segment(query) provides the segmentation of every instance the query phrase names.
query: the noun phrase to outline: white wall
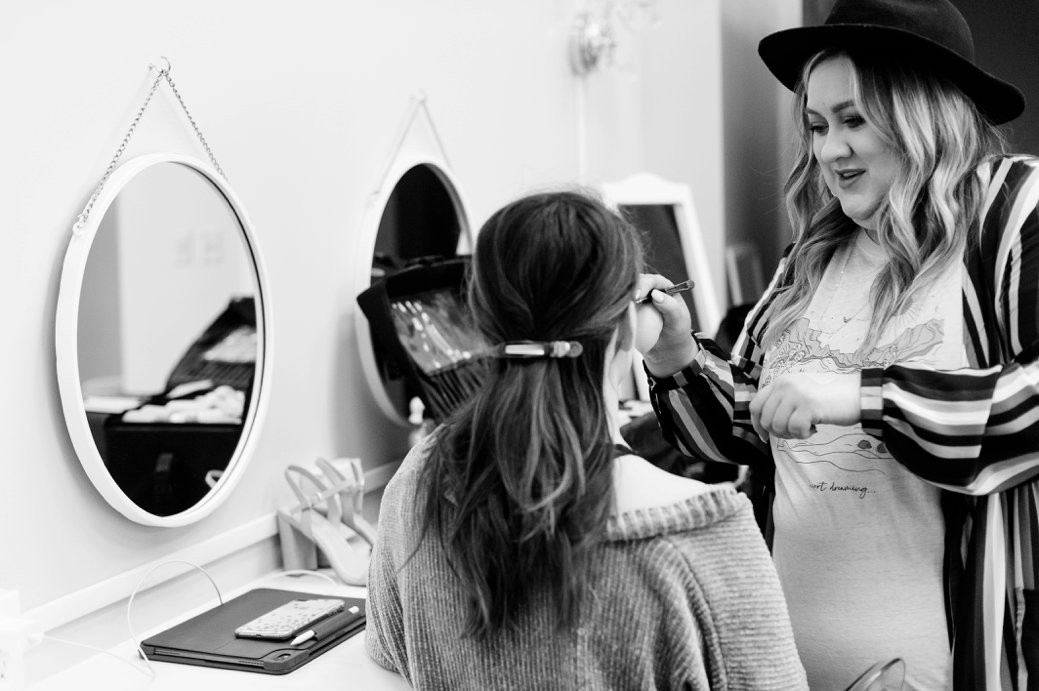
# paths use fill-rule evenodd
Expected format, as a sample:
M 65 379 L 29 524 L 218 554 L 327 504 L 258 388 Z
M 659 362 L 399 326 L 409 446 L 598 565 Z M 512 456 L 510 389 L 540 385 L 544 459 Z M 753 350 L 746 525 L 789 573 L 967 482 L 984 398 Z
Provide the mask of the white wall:
M 264 517 L 290 499 L 281 474 L 285 465 L 324 456 L 361 456 L 368 468 L 399 459 L 406 446 L 405 432 L 384 420 L 372 403 L 353 343 L 354 296 L 367 277 L 351 276 L 364 204 L 384 168 L 411 94 L 423 90 L 476 226 L 501 204 L 530 188 L 572 181 L 583 172 L 592 184 L 646 169 L 692 185 L 713 266 L 721 266 L 727 187 L 746 173 L 723 161 L 721 29 L 723 0 L 660 0 L 624 70 L 591 76 L 587 85 L 588 170 L 578 171 L 577 85 L 567 63 L 567 42 L 577 0 L 390 0 L 368 3 L 299 0 L 290 4 L 244 0 L 181 0 L 175 3 L 103 0 L 86 3 L 42 0 L 6 6 L 0 29 L 0 77 L 7 105 L 0 111 L 0 184 L 5 200 L 0 207 L 0 289 L 4 330 L 0 374 L 5 390 L 0 409 L 4 440 L 0 494 L 0 588 L 19 589 L 24 609 L 38 607 Z M 148 64 L 168 55 L 174 80 L 247 210 L 268 270 L 274 350 L 270 403 L 250 467 L 230 500 L 199 524 L 174 530 L 135 525 L 103 503 L 80 467 L 65 429 L 54 373 L 54 315 L 60 269 L 72 222 L 95 187 L 152 81 Z M 162 87 L 139 126 L 125 156 L 171 150 L 205 157 L 170 93 Z M 125 637 L 122 618 L 105 612 L 109 638 Z M 272 542 L 247 568 L 271 564 Z M 224 564 L 229 579 L 249 576 Z M 751 48 L 740 59 L 757 60 Z
M 668 179 L 685 182 L 692 187 L 695 207 L 713 274 L 714 293 L 722 303 L 725 299 L 723 261 L 728 211 L 724 204 L 727 163 L 723 156 L 724 113 L 723 103 L 722 35 L 720 30 L 724 5 L 728 2 L 687 2 L 665 4 L 658 21 L 648 28 L 643 71 L 649 78 L 641 80 L 642 119 L 636 126 L 641 136 L 643 168 Z M 719 166 L 703 165 L 708 161 L 719 161 Z
M 762 2 L 758 0 L 726 0 L 722 5 L 722 45 L 724 85 L 725 138 L 724 153 L 727 168 L 724 210 L 727 216 L 728 242 L 750 242 L 760 251 L 764 281 L 770 279 L 781 252 L 791 240 L 782 188 L 792 162 L 791 93 L 776 80 L 757 56 L 757 42 L 764 36 L 779 29 L 796 26 L 801 23 L 802 5 L 801 1 Z

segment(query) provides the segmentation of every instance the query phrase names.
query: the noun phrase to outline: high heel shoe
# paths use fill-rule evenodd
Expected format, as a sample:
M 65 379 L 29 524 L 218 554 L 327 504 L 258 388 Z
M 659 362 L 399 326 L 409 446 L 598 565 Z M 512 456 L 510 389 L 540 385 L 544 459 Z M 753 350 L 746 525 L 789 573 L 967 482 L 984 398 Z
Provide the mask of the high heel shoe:
M 899 691 L 903 688 L 906 665 L 905 661 L 899 657 L 888 661 L 881 661 L 876 663 L 869 668 L 844 691 Z
M 362 517 L 365 488 L 365 478 L 360 458 L 343 458 L 334 463 L 318 457 L 316 464 L 328 481 L 329 489 L 337 492 L 341 522 L 350 528 L 365 540 L 369 545 L 374 546 L 376 537 L 376 529 Z
M 289 465 L 285 471 L 285 477 L 300 503 L 289 511 L 278 509 L 277 517 L 285 569 L 315 569 L 318 565 L 318 549 L 339 578 L 349 585 L 365 585 L 367 580 L 368 558 L 351 544 L 341 525 L 341 513 L 338 489 L 328 488 L 318 476 L 306 469 L 295 465 Z M 310 493 L 305 492 L 302 483 L 304 479 L 313 487 Z

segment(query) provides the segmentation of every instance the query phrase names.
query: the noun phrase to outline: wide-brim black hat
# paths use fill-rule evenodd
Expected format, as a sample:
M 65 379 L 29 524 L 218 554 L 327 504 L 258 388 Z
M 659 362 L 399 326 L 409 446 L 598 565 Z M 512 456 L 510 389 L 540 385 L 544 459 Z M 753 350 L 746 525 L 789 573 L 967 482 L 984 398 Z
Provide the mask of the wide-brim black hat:
M 942 75 L 958 87 L 993 124 L 1001 124 L 1017 118 L 1025 107 L 1025 98 L 1019 89 L 979 68 L 975 63 L 973 39 L 968 25 L 958 10 L 947 0 L 837 0 L 824 24 L 778 31 L 760 40 L 758 51 L 765 64 L 784 86 L 792 90 L 796 89 L 805 65 L 812 56 L 824 49 L 843 49 L 877 53 Z

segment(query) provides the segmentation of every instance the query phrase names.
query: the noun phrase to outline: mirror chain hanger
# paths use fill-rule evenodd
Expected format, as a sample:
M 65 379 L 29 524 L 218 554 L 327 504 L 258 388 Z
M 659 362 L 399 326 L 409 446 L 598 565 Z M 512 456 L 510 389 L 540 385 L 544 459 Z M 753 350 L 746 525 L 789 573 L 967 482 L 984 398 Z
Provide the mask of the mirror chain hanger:
M 98 184 L 83 210 L 77 217 L 72 229 L 74 234 L 79 234 L 86 222 L 94 205 L 108 180 L 116 168 L 135 130 L 160 83 L 165 80 L 180 105 L 206 153 L 213 167 L 226 182 L 227 177 L 215 157 L 211 149 L 190 112 L 170 75 L 171 65 L 169 61 L 165 56 L 160 56 L 164 66 L 160 68 L 153 64 L 149 65 L 150 69 L 156 69 L 158 72 L 143 102 L 139 108 L 121 143 Z
M 451 167 L 444 145 L 434 121 L 427 102 L 428 96 L 422 89 L 412 93 L 407 111 L 399 129 L 391 154 L 375 188 L 372 193 L 373 199 L 382 190 L 397 158 L 404 146 L 416 117 L 422 112 L 429 127 L 441 156 L 446 167 Z

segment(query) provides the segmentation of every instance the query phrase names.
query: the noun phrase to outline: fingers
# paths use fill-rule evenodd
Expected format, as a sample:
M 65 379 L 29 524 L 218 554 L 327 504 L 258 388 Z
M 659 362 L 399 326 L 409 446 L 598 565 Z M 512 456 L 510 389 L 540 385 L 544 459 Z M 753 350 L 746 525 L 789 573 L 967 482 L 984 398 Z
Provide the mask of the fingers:
M 760 390 L 750 404 L 751 421 L 756 432 L 763 441 L 772 436 L 784 439 L 805 439 L 815 433 L 816 416 L 813 412 L 813 399 L 795 377 L 783 376 Z
M 669 376 L 688 366 L 700 351 L 691 334 L 691 318 L 687 307 L 683 299 L 667 295 L 661 291 L 673 284 L 662 276 L 646 274 L 640 277 L 639 288 L 641 295 L 648 295 L 652 298 L 648 303 L 639 307 L 640 311 L 655 310 L 659 315 L 662 323 L 650 348 L 643 351 L 644 360 L 651 373 L 658 377 Z
M 639 280 L 637 290 L 634 299 L 638 300 L 648 295 L 651 290 L 662 290 L 672 286 L 672 282 L 661 275 L 655 274 L 641 274 Z
M 691 328 L 691 319 L 685 300 L 678 297 L 668 295 L 659 290 L 653 290 L 650 294 L 650 302 L 662 316 L 666 328 L 676 329 L 688 333 Z
M 648 352 L 656 345 L 663 327 L 663 317 L 651 304 L 638 305 L 636 312 L 636 322 L 634 346 L 638 352 L 644 354 Z
M 789 438 L 789 421 L 791 417 L 797 411 L 795 402 L 788 396 L 783 395 L 784 391 L 780 388 L 772 387 L 766 387 L 767 390 L 758 409 L 757 423 L 756 427 L 765 432 L 764 436 L 759 433 L 763 440 L 768 437 Z
M 674 285 L 665 277 L 655 274 L 641 274 L 635 297 L 636 302 L 649 295 L 650 299 L 648 304 L 652 304 L 663 317 L 664 328 L 670 331 L 680 331 L 687 334 L 691 328 L 691 318 L 684 299 L 670 296 L 661 291 Z
M 796 410 L 790 417 L 787 422 L 788 438 L 797 439 L 805 439 L 813 435 L 816 430 L 810 415 L 804 410 Z

